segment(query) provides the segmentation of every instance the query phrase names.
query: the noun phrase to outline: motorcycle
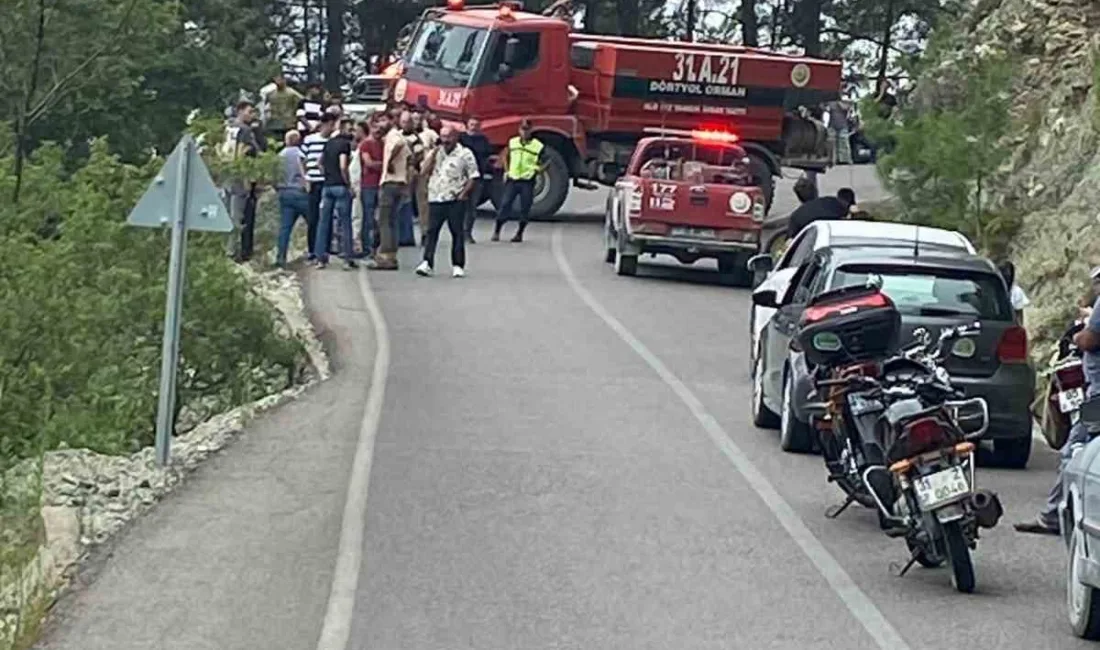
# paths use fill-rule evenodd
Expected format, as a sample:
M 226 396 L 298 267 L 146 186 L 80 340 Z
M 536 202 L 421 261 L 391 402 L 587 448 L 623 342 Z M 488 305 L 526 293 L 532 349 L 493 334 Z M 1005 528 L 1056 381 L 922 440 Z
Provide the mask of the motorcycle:
M 885 464 L 863 469 L 863 483 L 870 487 L 888 536 L 904 538 L 911 556 L 897 574 L 902 577 L 915 563 L 934 568 L 950 562 L 953 583 L 958 592 L 971 593 L 977 584 L 970 552 L 977 547 L 980 529 L 995 528 L 1004 510 L 994 492 L 976 487 L 975 441 L 984 435 L 989 423 L 988 406 L 983 398 L 964 398 L 940 364 L 956 339 L 978 335 L 980 323 L 945 329 L 934 344 L 926 331 L 917 331 L 917 342 L 901 354 L 883 362 L 879 378 L 862 376 L 850 378 L 849 385 L 885 406 L 878 420 L 876 438 L 885 450 Z M 976 419 L 981 422 L 975 431 L 964 431 L 963 423 Z M 888 490 L 878 487 L 888 483 Z
M 1085 320 L 1077 320 L 1067 328 L 1058 341 L 1056 351 L 1047 369 L 1043 374 L 1048 382 L 1042 405 L 1041 426 L 1045 438 L 1050 446 L 1055 449 L 1060 449 L 1068 438 L 1070 428 L 1080 419 L 1080 410 L 1087 393 L 1087 384 L 1083 370 L 1082 352 L 1073 344 L 1073 336 L 1084 328 Z

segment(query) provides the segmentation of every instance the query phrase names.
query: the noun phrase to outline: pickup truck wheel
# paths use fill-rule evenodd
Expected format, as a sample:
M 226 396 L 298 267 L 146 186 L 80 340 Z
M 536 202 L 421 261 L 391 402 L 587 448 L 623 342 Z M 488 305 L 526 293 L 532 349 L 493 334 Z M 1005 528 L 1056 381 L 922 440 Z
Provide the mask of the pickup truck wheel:
M 761 155 L 750 153 L 748 156 L 750 161 L 749 166 L 754 178 L 755 184 L 760 187 L 763 192 L 765 200 L 765 214 L 769 214 L 773 201 L 775 189 L 775 181 L 770 168 L 767 163 Z
M 637 255 L 624 255 L 621 251 L 617 251 L 615 259 L 615 268 L 618 275 L 623 276 L 636 276 L 638 259 Z
M 612 231 L 609 221 L 605 220 L 604 236 L 605 242 L 605 262 L 609 264 L 615 264 L 617 257 L 617 248 L 615 235 Z
M 1015 469 L 1022 469 L 1026 468 L 1030 455 L 1032 443 L 1031 431 L 1028 431 L 1028 435 L 1024 437 L 1011 439 L 998 439 L 994 441 L 993 461 L 997 466 Z
M 753 277 L 751 272 L 747 267 L 747 259 L 739 255 L 723 255 L 718 258 L 718 270 L 720 275 L 729 279 L 729 282 L 738 287 L 747 287 L 751 286 Z

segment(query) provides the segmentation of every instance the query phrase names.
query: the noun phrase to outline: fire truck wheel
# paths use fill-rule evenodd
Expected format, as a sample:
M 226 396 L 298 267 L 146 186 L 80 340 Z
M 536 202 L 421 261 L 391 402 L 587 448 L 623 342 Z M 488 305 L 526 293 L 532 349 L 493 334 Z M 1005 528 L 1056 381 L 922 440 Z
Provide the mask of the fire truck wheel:
M 546 146 L 544 150 L 545 162 L 545 171 L 536 178 L 534 193 L 534 199 L 531 210 L 531 218 L 536 219 L 548 218 L 556 214 L 565 202 L 569 191 L 570 181 L 569 168 L 562 154 L 550 146 Z
M 775 181 L 770 168 L 762 156 L 758 154 L 750 153 L 748 156 L 750 161 L 749 165 L 753 175 L 755 184 L 760 187 L 764 194 L 765 200 L 765 214 L 769 214 L 773 201 L 775 189 Z

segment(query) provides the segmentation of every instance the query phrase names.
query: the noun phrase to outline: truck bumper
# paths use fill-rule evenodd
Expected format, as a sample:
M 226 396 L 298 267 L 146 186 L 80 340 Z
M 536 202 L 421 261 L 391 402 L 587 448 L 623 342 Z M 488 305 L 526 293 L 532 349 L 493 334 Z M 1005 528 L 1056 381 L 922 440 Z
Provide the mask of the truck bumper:
M 694 239 L 654 235 L 632 234 L 627 237 L 630 250 L 624 252 L 637 254 L 648 253 L 660 253 L 672 255 L 678 258 L 689 258 L 696 259 L 726 254 L 740 254 L 751 255 L 758 252 L 759 242 L 731 241 L 703 239 Z

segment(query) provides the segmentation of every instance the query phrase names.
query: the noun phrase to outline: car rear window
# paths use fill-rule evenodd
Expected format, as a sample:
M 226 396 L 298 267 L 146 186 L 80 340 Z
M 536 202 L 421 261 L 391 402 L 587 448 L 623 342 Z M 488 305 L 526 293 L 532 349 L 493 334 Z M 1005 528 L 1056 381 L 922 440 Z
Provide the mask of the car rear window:
M 843 265 L 834 272 L 829 289 L 865 285 L 874 275 L 881 278 L 883 291 L 892 299 L 902 314 L 933 316 L 970 316 L 984 320 L 1011 321 L 1013 317 L 1004 284 L 999 276 L 964 270 L 890 267 L 858 265 Z

